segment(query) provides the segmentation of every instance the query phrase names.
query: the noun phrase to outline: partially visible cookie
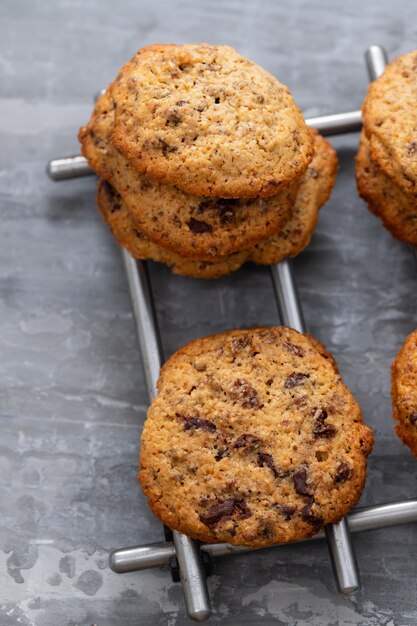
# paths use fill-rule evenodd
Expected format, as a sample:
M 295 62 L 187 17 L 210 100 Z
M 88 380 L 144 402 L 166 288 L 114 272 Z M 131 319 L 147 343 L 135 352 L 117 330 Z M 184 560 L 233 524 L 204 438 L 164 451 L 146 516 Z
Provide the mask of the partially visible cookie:
M 136 170 L 162 183 L 174 185 L 189 194 L 227 198 L 264 197 L 272 196 L 303 174 L 312 157 L 312 142 L 307 126 L 287 87 L 259 66 L 240 55 L 232 47 L 201 44 L 171 45 L 156 44 L 142 49 L 122 68 L 112 86 L 111 93 L 115 107 L 115 121 L 112 137 L 113 144 L 129 161 Z
M 258 547 L 310 537 L 324 525 L 340 520 L 359 499 L 365 481 L 367 456 L 372 449 L 373 433 L 363 422 L 360 408 L 342 381 L 332 358 L 317 340 L 284 327 L 231 332 L 195 340 L 175 353 L 162 368 L 158 386 L 158 393 L 149 410 L 142 437 L 139 479 L 151 509 L 168 526 L 200 540 Z
M 151 241 L 176 253 L 181 250 L 181 256 L 211 261 L 248 247 L 279 231 L 289 217 L 300 181 L 295 182 L 270 198 L 238 199 L 211 198 L 188 195 L 174 186 L 161 184 L 134 170 L 125 159 L 111 144 L 111 132 L 114 121 L 114 112 L 109 90 L 98 100 L 89 124 L 80 130 L 79 137 L 82 144 L 82 152 L 99 176 L 110 183 L 120 193 L 132 216 L 136 228 Z
M 369 142 L 365 135 L 362 131 L 359 149 L 356 160 L 356 176 L 359 195 L 368 203 L 369 210 L 382 219 L 384 226 L 397 238 L 417 247 L 417 200 L 413 201 L 382 172 L 372 160 L 369 153 Z
M 413 202 L 417 199 L 417 49 L 400 57 L 389 63 L 381 76 L 369 85 L 368 93 L 363 106 L 363 120 L 365 132 L 370 142 L 370 156 L 375 163 Z
M 172 252 L 152 242 L 135 227 L 127 207 L 120 196 L 109 184 L 102 181 L 98 184 L 97 203 L 100 211 L 119 243 L 137 259 L 149 259 L 169 265 L 174 273 L 200 278 L 214 278 L 236 271 L 246 260 L 261 264 L 269 264 L 276 263 L 288 257 L 297 255 L 309 242 L 317 221 L 319 208 L 328 200 L 335 181 L 337 166 L 337 158 L 334 150 L 326 140 L 317 133 L 314 134 L 315 152 L 313 160 L 303 177 L 292 214 L 285 226 L 279 233 L 252 248 L 238 252 L 212 262 L 193 260 Z
M 402 347 L 392 365 L 392 378 L 391 391 L 393 406 L 393 418 L 396 422 L 395 428 L 398 436 L 410 449 L 413 455 L 417 458 L 417 330 L 414 330 L 406 339 Z

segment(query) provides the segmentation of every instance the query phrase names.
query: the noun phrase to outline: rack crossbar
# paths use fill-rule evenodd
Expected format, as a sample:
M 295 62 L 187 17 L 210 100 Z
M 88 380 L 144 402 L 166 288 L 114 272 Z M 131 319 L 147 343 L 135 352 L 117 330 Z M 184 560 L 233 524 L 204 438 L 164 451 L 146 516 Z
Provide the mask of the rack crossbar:
M 350 532 L 355 534 L 363 532 L 393 527 L 417 522 L 417 498 L 406 501 L 358 508 L 350 512 L 347 516 Z M 169 564 L 170 559 L 175 555 L 175 549 L 171 541 L 156 543 L 115 550 L 110 554 L 109 563 L 112 570 L 118 573 L 127 573 L 165 565 Z M 255 549 L 242 546 L 236 546 L 224 543 L 216 544 L 201 544 L 201 550 L 213 557 L 219 557 L 268 549 L 277 549 L 287 544 L 278 544 L 272 547 Z M 325 539 L 325 533 L 323 529 L 310 539 L 297 542 L 293 545 Z

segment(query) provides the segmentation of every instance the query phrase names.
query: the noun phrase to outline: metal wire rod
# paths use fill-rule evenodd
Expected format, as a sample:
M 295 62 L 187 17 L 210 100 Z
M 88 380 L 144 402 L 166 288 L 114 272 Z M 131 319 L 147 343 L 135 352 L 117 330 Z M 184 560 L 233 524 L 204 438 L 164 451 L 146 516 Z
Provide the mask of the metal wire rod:
M 349 530 L 346 519 L 342 519 L 339 523 L 326 526 L 325 532 L 336 582 L 339 589 L 343 594 L 348 594 L 357 590 L 360 586 L 358 569 Z M 291 261 L 287 260 L 271 267 L 271 275 L 280 316 L 282 323 L 301 332 L 306 331 L 301 307 L 295 284 Z M 365 54 L 369 72 L 372 80 L 381 74 L 386 64 L 387 60 L 385 51 L 380 46 L 371 46 Z M 327 122 L 324 127 L 328 132 L 331 124 Z M 360 123 L 360 111 L 359 116 Z
M 350 594 L 357 590 L 360 586 L 358 569 L 347 523 L 344 517 L 339 523 L 325 526 L 325 532 L 336 582 L 339 591 L 344 594 Z M 285 325 L 295 329 L 300 332 L 306 332 L 302 311 L 295 284 L 291 260 L 287 259 L 278 264 L 270 266 L 271 276 L 281 321 Z
M 136 326 L 138 341 L 144 369 L 147 392 L 150 400 L 157 394 L 156 385 L 163 358 L 152 294 L 146 263 L 142 261 L 135 261 L 127 251 L 123 249 L 122 254 L 128 282 Z M 173 531 L 173 552 L 171 556 L 177 556 L 187 612 L 190 618 L 196 621 L 203 621 L 211 615 L 211 608 L 202 556 L 197 543 L 193 540 L 177 531 Z
M 372 81 L 376 80 L 383 72 L 388 62 L 388 58 L 385 49 L 380 46 L 376 45 L 372 45 L 366 50 L 365 54 L 365 58 L 370 79 Z
M 123 248 L 122 255 L 129 288 L 139 346 L 144 370 L 146 387 L 149 403 L 157 395 L 156 385 L 159 375 L 161 366 L 164 359 L 159 334 L 157 327 L 155 310 L 147 267 L 145 262 L 138 262 Z
M 328 136 L 360 131 L 362 127 L 361 110 L 329 115 L 306 119 L 306 123 L 309 127 L 317 129 L 323 135 Z
M 89 166 L 85 157 L 79 155 L 70 156 L 54 159 L 49 162 L 46 169 L 48 176 L 54 181 L 58 181 L 82 177 L 85 176 L 95 175 L 95 172 Z
M 359 508 L 350 512 L 347 516 L 348 523 L 351 533 L 357 533 L 413 523 L 417 523 L 417 499 L 407 501 Z M 118 573 L 124 573 L 142 570 L 168 564 L 175 551 L 172 541 L 157 543 L 115 550 L 110 555 L 109 562 L 111 569 Z M 202 544 L 200 549 L 213 557 L 217 557 L 255 551 L 251 548 L 222 543 L 216 544 Z M 298 543 L 303 543 L 326 538 L 323 530 L 312 538 Z M 279 549 L 280 545 L 275 545 L 274 549 Z

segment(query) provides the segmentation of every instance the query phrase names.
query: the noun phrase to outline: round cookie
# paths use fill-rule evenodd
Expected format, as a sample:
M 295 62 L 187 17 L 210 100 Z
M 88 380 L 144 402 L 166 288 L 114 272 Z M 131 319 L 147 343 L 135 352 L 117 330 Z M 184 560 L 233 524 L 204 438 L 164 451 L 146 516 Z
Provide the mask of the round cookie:
M 112 141 L 116 148 L 126 157 L 136 170 L 158 181 L 176 186 L 189 194 L 227 198 L 271 196 L 302 175 L 312 157 L 312 142 L 302 114 L 294 102 L 287 87 L 259 66 L 240 55 L 232 47 L 201 44 L 171 45 L 156 44 L 142 49 L 122 68 L 113 84 L 112 95 L 116 108 Z
M 417 330 L 414 330 L 406 339 L 392 365 L 392 378 L 391 391 L 393 406 L 393 418 L 396 423 L 395 428 L 398 436 L 410 449 L 413 455 L 417 458 Z
M 169 265 L 174 273 L 200 278 L 215 278 L 238 270 L 245 261 L 252 261 L 259 264 L 271 264 L 279 262 L 285 258 L 297 255 L 309 242 L 317 221 L 319 208 L 328 200 L 335 181 L 337 166 L 337 159 L 335 151 L 326 140 L 317 133 L 314 133 L 315 151 L 313 160 L 303 177 L 292 214 L 285 226 L 279 233 L 258 244 L 254 247 L 228 256 L 213 262 L 200 261 L 183 257 L 151 242 L 145 235 L 135 228 L 128 209 L 121 197 L 109 184 L 102 181 L 98 184 L 97 203 L 100 211 L 118 242 L 137 259 L 149 259 Z
M 219 258 L 250 246 L 279 231 L 286 221 L 293 206 L 300 179 L 270 198 L 240 199 L 211 198 L 187 195 L 176 187 L 155 182 L 145 175 L 136 172 L 111 144 L 111 131 L 114 121 L 114 113 L 110 96 L 108 91 L 98 101 L 88 126 L 81 129 L 79 135 L 82 146 L 82 152 L 99 176 L 111 183 L 121 195 L 129 209 L 136 228 L 150 240 L 176 253 L 181 250 L 181 256 L 209 260 Z
M 149 410 L 142 437 L 139 479 L 151 509 L 168 526 L 202 541 L 223 542 L 258 547 L 310 537 L 324 525 L 340 520 L 359 499 L 365 481 L 367 456 L 373 447 L 373 432 L 363 423 L 360 408 L 342 381 L 334 361 L 317 340 L 284 327 L 232 331 L 196 340 L 176 352 L 162 368 L 158 384 L 158 393 Z
M 368 203 L 369 210 L 382 220 L 385 227 L 397 238 L 417 247 L 417 200 L 413 201 L 396 186 L 377 166 L 370 158 L 369 149 L 369 141 L 362 131 L 359 149 L 356 160 L 356 178 L 359 195 Z
M 369 85 L 368 93 L 363 106 L 363 120 L 365 131 L 370 143 L 370 154 L 373 161 L 414 203 L 417 198 L 417 111 L 416 107 L 417 97 L 417 51 L 415 50 L 396 59 L 388 64 L 382 75 L 375 81 Z

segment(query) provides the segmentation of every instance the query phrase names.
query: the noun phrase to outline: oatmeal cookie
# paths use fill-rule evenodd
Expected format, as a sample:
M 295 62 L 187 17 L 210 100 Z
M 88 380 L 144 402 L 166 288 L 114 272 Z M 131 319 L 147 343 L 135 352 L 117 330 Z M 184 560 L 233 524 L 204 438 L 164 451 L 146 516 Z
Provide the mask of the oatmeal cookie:
M 303 117 L 287 88 L 265 70 L 239 54 L 232 47 L 201 44 L 154 45 L 143 48 L 120 71 L 111 89 L 115 110 L 115 121 L 112 136 L 113 144 L 129 161 L 135 169 L 153 179 L 166 184 L 175 185 L 188 194 L 228 198 L 272 196 L 302 175 L 312 157 L 312 141 Z

